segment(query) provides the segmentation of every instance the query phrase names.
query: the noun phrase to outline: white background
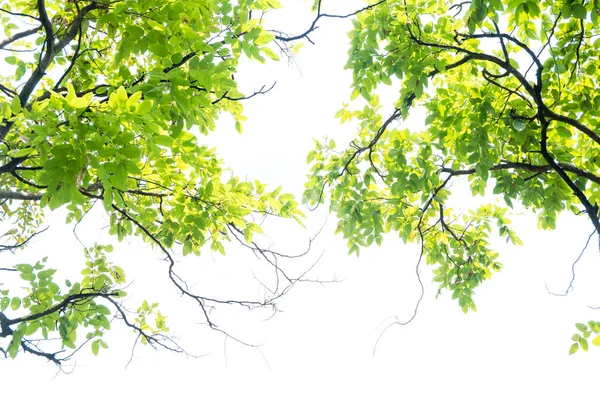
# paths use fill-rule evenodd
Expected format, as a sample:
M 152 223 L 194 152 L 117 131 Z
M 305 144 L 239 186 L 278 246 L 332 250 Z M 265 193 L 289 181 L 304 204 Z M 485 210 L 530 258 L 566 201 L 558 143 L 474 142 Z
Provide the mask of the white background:
M 75 357 L 77 363 L 64 366 L 70 374 L 57 373 L 55 365 L 21 353 L 16 360 L 0 360 L 0 398 L 99 399 L 113 398 L 308 399 L 366 398 L 379 399 L 447 399 L 568 398 L 595 393 L 600 348 L 567 356 L 571 335 L 576 332 L 574 323 L 599 318 L 598 312 L 587 307 L 600 305 L 597 293 L 599 258 L 595 238 L 578 266 L 574 292 L 566 297 L 551 296 L 545 286 L 558 292 L 568 286 L 571 265 L 578 255 L 593 227 L 584 217 L 560 219 L 556 232 L 537 232 L 535 216 L 516 212 L 512 218 L 525 246 L 518 247 L 498 244 L 505 269 L 476 291 L 477 312 L 465 315 L 446 292 L 436 300 L 429 266 L 422 265 L 425 296 L 414 322 L 406 326 L 393 326 L 382 337 L 373 356 L 374 346 L 391 317 L 410 318 L 420 293 L 414 270 L 419 250 L 390 236 L 382 246 L 363 250 L 360 258 L 348 257 L 344 241 L 332 234 L 336 224 L 332 216 L 306 259 L 286 265 L 290 271 L 303 271 L 326 250 L 311 276 L 327 280 L 336 278 L 341 282 L 328 285 L 302 284 L 278 302 L 282 311 L 266 322 L 267 313 L 222 308 L 213 316 L 230 334 L 261 347 L 247 347 L 208 329 L 192 302 L 179 297 L 167 280 L 166 267 L 159 253 L 134 239 L 119 244 L 112 259 L 129 273 L 132 309 L 143 299 L 159 300 L 174 334 L 191 353 L 207 355 L 197 359 L 138 346 L 131 364 L 126 367 L 135 335 L 115 324 L 107 339 L 111 348 L 95 358 L 87 348 Z M 332 116 L 350 96 L 351 73 L 342 69 L 346 61 L 348 21 L 324 20 L 311 36 L 316 45 L 306 44 L 295 60 L 265 66 L 244 62 L 237 77 L 247 92 L 278 81 L 274 91 L 245 103 L 248 120 L 240 137 L 229 120 L 225 118 L 216 133 L 199 139 L 217 147 L 226 164 L 239 176 L 263 181 L 300 196 L 306 173 L 305 158 L 316 137 L 333 136 L 340 145 L 351 141 L 354 131 L 351 125 L 341 125 Z M 227 258 L 214 255 L 179 260 L 178 269 L 191 275 L 195 291 L 223 297 L 256 290 L 256 282 L 248 278 L 248 267 L 259 272 L 267 268 L 246 251 L 230 245 Z M 59 214 L 51 216 L 52 229 L 18 258 L 31 263 L 48 254 L 48 264 L 61 272 L 81 266 L 81 248 Z M 279 250 L 300 251 L 325 220 L 326 210 L 308 213 L 307 231 L 288 224 L 271 224 L 268 233 Z M 273 27 L 292 33 L 303 31 L 310 20 L 308 1 L 283 1 L 286 10 L 270 20 Z M 107 242 L 100 210 L 78 229 L 82 239 L 88 246 L 97 240 Z M 362 2 L 325 0 L 326 11 L 339 14 L 358 8 Z M 18 259 L 5 257 L 1 266 L 9 266 Z

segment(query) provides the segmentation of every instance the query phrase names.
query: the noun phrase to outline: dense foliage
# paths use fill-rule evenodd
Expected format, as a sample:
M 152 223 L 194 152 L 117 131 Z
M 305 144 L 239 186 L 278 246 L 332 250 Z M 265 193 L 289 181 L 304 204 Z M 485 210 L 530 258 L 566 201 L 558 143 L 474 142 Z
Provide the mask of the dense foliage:
M 315 18 L 304 33 L 293 36 L 263 28 L 264 13 L 280 6 L 276 0 L 122 0 L 112 1 L 0 0 L 0 15 L 6 39 L 0 41 L 0 50 L 6 52 L 0 82 L 0 218 L 4 227 L 0 252 L 24 249 L 33 237 L 43 232 L 44 210 L 67 209 L 67 222 L 81 221 L 95 204 L 104 209 L 110 220 L 110 232 L 120 240 L 136 234 L 162 251 L 168 261 L 168 279 L 184 296 L 196 302 L 208 325 L 218 330 L 206 310 L 221 303 L 268 308 L 299 279 L 288 276 L 277 264 L 277 253 L 259 247 L 252 237 L 262 232 L 257 220 L 268 215 L 297 219 L 303 217 L 293 197 L 228 175 L 213 150 L 198 143 L 198 137 L 212 132 L 219 115 L 230 114 L 241 133 L 244 118 L 241 101 L 270 90 L 241 94 L 234 77 L 241 56 L 261 62 L 289 52 L 291 42 L 306 40 L 326 18 L 353 18 L 348 65 L 353 74 L 352 102 L 337 113 L 342 122 L 353 120 L 360 130 L 347 149 L 339 149 L 333 141 L 322 142 L 307 156 L 312 169 L 303 200 L 312 206 L 327 200 L 352 253 L 360 254 L 360 247 L 383 243 L 385 234 L 396 233 L 405 241 L 420 243 L 421 257 L 432 266 L 441 290 L 450 290 L 464 312 L 475 310 L 474 289 L 502 267 L 489 241 L 494 232 L 514 243 L 520 243 L 505 214 L 517 204 L 538 214 L 540 229 L 553 229 L 560 211 L 585 214 L 599 234 L 600 171 L 599 10 L 597 2 L 560 1 L 480 0 L 456 2 L 441 0 L 381 0 L 347 15 L 325 14 L 320 0 L 314 1 Z M 149 344 L 181 351 L 164 333 L 169 329 L 156 304 L 145 302 L 132 314 L 123 306 L 127 267 L 114 266 L 106 256 L 112 246 L 98 244 L 82 249 L 88 260 L 79 273 L 63 282 L 47 259 L 0 269 L 0 274 L 18 275 L 21 284 L 0 289 L 0 350 L 14 359 L 21 350 L 60 363 L 88 342 L 94 354 L 107 345 L 103 338 L 115 315 Z M 273 266 L 278 284 L 256 300 L 220 299 L 194 294 L 176 273 L 172 251 L 197 254 L 205 247 L 223 253 L 226 240 L 238 240 Z M 452 209 L 452 181 L 467 176 L 473 197 L 494 193 L 501 201 L 466 211 Z M 578 324 L 571 352 L 588 348 L 588 339 L 599 345 L 600 323 Z M 425 110 L 424 130 L 406 126 L 407 118 L 417 110 Z M 380 104 L 380 90 L 386 85 L 398 94 L 393 104 Z
M 595 231 L 600 234 L 598 207 L 600 197 L 600 69 L 598 63 L 600 52 L 600 8 L 596 1 L 572 1 L 477 0 L 457 2 L 442 0 L 389 0 L 358 15 L 350 35 L 350 48 L 347 66 L 354 73 L 351 100 L 362 97 L 365 106 L 345 107 L 337 113 L 342 122 L 356 120 L 360 130 L 348 148 L 340 150 L 333 142 L 322 142 L 308 157 L 313 169 L 304 199 L 314 205 L 328 195 L 332 210 L 339 218 L 338 230 L 348 241 L 350 252 L 358 254 L 361 246 L 382 242 L 384 234 L 395 231 L 404 241 L 421 243 L 424 260 L 435 267 L 434 280 L 451 293 L 465 312 L 476 309 L 472 294 L 479 284 L 501 268 L 497 253 L 489 246 L 492 230 L 513 243 L 521 242 L 509 226 L 506 211 L 518 202 L 538 215 L 540 229 L 552 229 L 561 210 L 586 215 Z M 459 176 L 468 176 L 473 197 L 492 191 L 506 205 L 486 204 L 466 212 L 451 208 L 451 184 Z M 578 324 L 572 351 L 588 348 L 587 338 L 600 332 L 600 324 Z M 418 130 L 394 121 L 405 121 L 418 104 L 425 109 L 425 129 Z M 379 90 L 388 84 L 397 89 L 395 104 L 380 104 Z M 600 345 L 600 338 L 596 337 L 593 344 Z
M 175 272 L 170 248 L 197 255 L 205 244 L 213 251 L 224 252 L 223 241 L 235 239 L 258 251 L 252 235 L 262 232 L 257 220 L 267 215 L 297 218 L 302 217 L 293 198 L 279 190 L 268 190 L 259 182 L 246 182 L 226 174 L 214 150 L 199 144 L 197 136 L 211 133 L 220 114 L 231 114 L 240 133 L 243 119 L 241 100 L 259 93 L 240 94 L 234 76 L 241 55 L 264 63 L 264 57 L 279 58 L 268 45 L 275 36 L 261 28 L 261 14 L 278 5 L 277 0 L 214 0 L 32 1 L 13 0 L 0 2 L 3 30 L 7 38 L 0 43 L 0 49 L 8 52 L 0 79 L 0 178 L 1 220 L 14 226 L 2 233 L 7 242 L 0 250 L 11 251 L 24 246 L 44 223 L 43 209 L 68 208 L 68 221 L 80 221 L 95 203 L 104 207 L 110 219 L 110 232 L 120 240 L 129 235 L 139 235 L 161 249 L 169 259 L 168 278 L 182 294 L 196 301 L 210 326 L 207 308 L 221 302 L 253 306 L 269 306 L 286 285 L 278 286 L 267 296 L 249 301 L 207 298 L 191 292 Z M 160 335 L 167 330 L 164 319 L 155 306 L 144 302 L 135 316 L 127 316 L 122 304 L 127 271 L 110 263 L 105 256 L 110 246 L 99 245 L 84 250 L 88 263 L 65 283 L 53 279 L 55 271 L 43 260 L 36 264 L 3 268 L 2 274 L 19 273 L 22 282 L 14 288 L 0 288 L 0 337 L 11 339 L 4 352 L 14 358 L 21 349 L 59 363 L 70 356 L 59 349 L 75 349 L 88 340 L 94 353 L 107 346 L 101 337 L 110 326 L 109 317 L 115 314 L 141 335 L 142 341 L 179 350 Z M 52 338 L 60 339 L 58 349 Z

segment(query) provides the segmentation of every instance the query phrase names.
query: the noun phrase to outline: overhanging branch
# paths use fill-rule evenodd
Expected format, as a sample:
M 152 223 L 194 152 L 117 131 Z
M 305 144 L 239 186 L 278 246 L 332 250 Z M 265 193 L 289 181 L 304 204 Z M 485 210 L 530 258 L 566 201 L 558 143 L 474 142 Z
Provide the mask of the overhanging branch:
M 19 192 L 13 191 L 0 190 L 0 199 L 19 200 L 29 200 L 38 201 L 42 199 L 42 194 L 36 193 Z
M 317 7 L 317 14 L 308 29 L 304 32 L 300 34 L 291 36 L 283 34 L 280 32 L 276 32 L 280 34 L 275 36 L 275 39 L 284 42 L 289 42 L 299 40 L 305 38 L 313 43 L 311 39 L 307 36 L 318 28 L 317 23 L 322 18 L 332 18 L 343 19 L 351 17 L 368 10 L 376 7 L 386 2 L 388 0 L 381 0 L 378 2 L 360 9 L 351 13 L 340 15 L 333 14 L 321 13 L 321 6 L 322 0 L 318 0 Z
M 20 39 L 24 38 L 33 34 L 39 31 L 42 27 L 42 25 L 20 32 L 8 38 L 1 42 L 0 43 L 0 49 L 3 49 L 8 45 Z

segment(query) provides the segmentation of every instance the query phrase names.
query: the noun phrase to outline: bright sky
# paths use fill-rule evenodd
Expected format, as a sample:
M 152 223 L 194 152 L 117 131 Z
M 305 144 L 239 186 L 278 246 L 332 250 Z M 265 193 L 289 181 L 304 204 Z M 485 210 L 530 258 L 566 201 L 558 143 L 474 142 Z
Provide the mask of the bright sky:
M 374 346 L 390 318 L 409 319 L 420 293 L 414 270 L 419 250 L 389 237 L 382 247 L 365 249 L 359 258 L 349 257 L 341 237 L 333 237 L 334 222 L 332 216 L 308 257 L 286 267 L 302 272 L 326 250 L 311 277 L 341 282 L 328 285 L 301 284 L 278 303 L 282 311 L 266 321 L 270 314 L 236 309 L 218 309 L 213 315 L 221 327 L 242 340 L 263 345 L 257 348 L 244 346 L 197 323 L 203 320 L 191 301 L 180 298 L 166 279 L 166 266 L 159 253 L 134 240 L 119 244 L 112 261 L 125 267 L 134 281 L 130 288 L 132 308 L 145 298 L 160 301 L 172 331 L 192 354 L 208 354 L 196 359 L 138 346 L 132 363 L 126 368 L 135 336 L 116 322 L 107 340 L 111 348 L 94 358 L 89 348 L 81 350 L 71 375 L 58 374 L 54 365 L 24 354 L 14 360 L 0 360 L 1 398 L 98 399 L 114 398 L 307 399 L 430 399 L 576 398 L 597 390 L 597 366 L 600 359 L 600 348 L 567 356 L 571 336 L 575 331 L 574 323 L 600 318 L 588 305 L 600 306 L 597 291 L 599 256 L 593 244 L 577 266 L 576 290 L 566 297 L 550 296 L 544 286 L 559 292 L 568 286 L 571 268 L 593 227 L 583 218 L 562 218 L 555 232 L 537 232 L 535 217 L 517 214 L 512 218 L 525 246 L 498 246 L 505 269 L 480 287 L 476 296 L 478 311 L 465 316 L 447 292 L 435 300 L 437 286 L 431 282 L 431 267 L 422 266 L 425 295 L 416 319 L 408 326 L 393 326 L 381 338 L 374 356 Z M 238 77 L 247 91 L 278 81 L 273 92 L 245 103 L 248 120 L 240 137 L 225 118 L 215 134 L 199 139 L 217 147 L 221 156 L 237 175 L 260 180 L 301 196 L 306 171 L 305 158 L 316 137 L 333 136 L 339 144 L 349 142 L 354 132 L 351 125 L 341 125 L 332 117 L 349 95 L 350 73 L 342 70 L 346 60 L 348 21 L 327 20 L 311 37 L 316 45 L 306 44 L 293 63 L 243 64 Z M 189 276 L 195 291 L 223 297 L 256 291 L 256 283 L 248 272 L 250 266 L 257 274 L 267 269 L 248 252 L 231 245 L 228 257 L 210 256 L 180 259 L 179 270 Z M 61 216 L 52 215 L 52 230 L 17 258 L 30 263 L 47 254 L 50 266 L 79 268 L 81 248 L 68 228 L 61 227 Z M 307 231 L 288 225 L 269 225 L 275 247 L 290 252 L 303 250 L 309 237 L 325 222 L 325 209 L 309 214 Z M 287 1 L 290 7 L 273 19 L 273 27 L 292 33 L 303 31 L 309 21 L 309 2 Z M 84 244 L 108 240 L 98 211 L 78 232 Z M 361 1 L 325 0 L 327 11 L 343 13 L 360 7 Z

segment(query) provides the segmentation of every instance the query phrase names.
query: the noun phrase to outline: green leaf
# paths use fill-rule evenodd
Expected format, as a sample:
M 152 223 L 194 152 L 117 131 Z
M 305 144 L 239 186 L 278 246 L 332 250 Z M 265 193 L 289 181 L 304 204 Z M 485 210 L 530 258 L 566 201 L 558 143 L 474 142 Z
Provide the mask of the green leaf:
M 27 148 L 16 149 L 8 151 L 8 155 L 14 158 L 26 157 L 37 153 L 36 149 L 31 147 L 27 147 Z
M 46 270 L 42 270 L 37 274 L 39 279 L 46 279 L 52 277 L 56 271 L 55 269 L 44 269 Z
M 149 46 L 149 50 L 154 54 L 160 57 L 166 57 L 170 54 L 169 53 L 166 46 L 161 44 L 156 43 Z
M 570 348 L 569 351 L 569 355 L 571 355 L 575 353 L 579 350 L 579 344 L 577 343 L 573 343 Z
M 578 323 L 576 323 L 576 326 L 578 330 L 582 332 L 586 332 L 588 328 L 586 324 Z
M 571 7 L 571 15 L 572 15 L 577 18 L 581 19 L 585 19 L 587 14 L 587 10 L 586 10 L 585 6 L 584 6 L 580 4 L 573 4 Z
M 29 336 L 34 334 L 40 327 L 40 322 L 37 320 L 28 324 L 26 329 L 25 332 L 25 336 Z
M 18 297 L 13 297 L 11 301 L 11 309 L 13 310 L 17 310 L 21 305 L 21 299 Z
M 149 100 L 144 100 L 137 105 L 135 112 L 136 114 L 143 115 L 147 114 L 152 108 L 153 106 L 153 102 Z
M 264 45 L 272 41 L 275 37 L 275 35 L 267 31 L 263 30 L 254 41 L 254 45 L 260 46 Z
M 567 128 L 564 126 L 560 125 L 556 127 L 556 131 L 559 136 L 564 138 L 568 138 L 572 136 L 572 132 Z
M 91 346 L 92 352 L 95 356 L 97 356 L 99 352 L 100 345 L 98 340 L 94 340 L 96 341 L 93 341 Z
M 267 47 L 262 47 L 261 50 L 266 56 L 275 61 L 279 61 L 280 59 L 279 55 L 278 55 L 271 49 Z
M 487 6 L 484 3 L 480 2 L 476 7 L 473 16 L 476 22 L 481 22 L 486 18 L 488 10 Z
M 20 99 L 18 96 L 14 96 L 11 101 L 11 107 L 10 107 L 13 114 L 18 114 L 21 110 L 21 104 Z
M 517 119 L 513 119 L 512 121 L 512 125 L 516 131 L 523 131 L 526 127 L 526 123 L 521 120 Z
M 145 32 L 141 27 L 134 25 L 128 25 L 126 29 L 132 39 L 138 39 L 143 37 L 145 33 Z
M 368 101 L 372 100 L 371 99 L 371 96 L 367 88 L 363 86 L 361 86 L 360 89 L 360 93 L 362 97 Z
M 20 330 L 16 330 L 13 334 L 11 340 L 7 349 L 7 351 L 10 357 L 14 359 L 16 356 L 20 347 L 23 334 Z
M 0 310 L 3 311 L 9 306 L 10 302 L 10 298 L 6 297 L 3 297 L 0 301 Z
M 21 279 L 28 281 L 32 281 L 35 280 L 36 277 L 34 273 L 21 273 L 20 275 Z
M 172 137 L 165 135 L 157 135 L 153 137 L 154 142 L 158 145 L 171 148 L 175 140 Z

